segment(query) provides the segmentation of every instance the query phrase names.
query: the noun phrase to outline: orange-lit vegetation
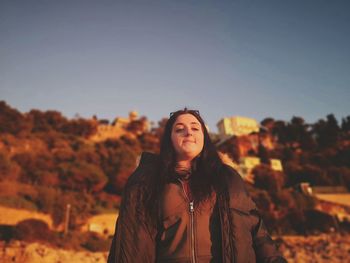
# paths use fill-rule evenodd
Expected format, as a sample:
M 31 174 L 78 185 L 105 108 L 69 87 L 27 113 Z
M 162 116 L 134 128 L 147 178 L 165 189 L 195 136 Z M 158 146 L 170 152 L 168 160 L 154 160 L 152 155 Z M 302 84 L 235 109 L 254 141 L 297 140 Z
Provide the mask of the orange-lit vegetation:
M 138 120 L 129 124 L 128 129 L 131 136 L 123 136 L 118 139 L 111 139 L 97 143 L 90 142 L 89 138 L 96 130 L 96 121 L 81 119 L 69 120 L 56 111 L 50 111 L 42 112 L 36 109 L 24 114 L 9 106 L 4 102 L 0 102 L 0 204 L 7 206 L 45 212 L 51 214 L 56 225 L 62 223 L 65 208 L 68 203 L 72 206 L 70 223 L 72 228 L 79 226 L 86 217 L 93 214 L 109 211 L 116 211 L 119 205 L 121 191 L 130 173 L 135 169 L 137 158 L 143 150 L 155 150 L 158 146 L 158 137 L 151 132 L 140 134 L 138 130 L 139 122 L 146 119 Z

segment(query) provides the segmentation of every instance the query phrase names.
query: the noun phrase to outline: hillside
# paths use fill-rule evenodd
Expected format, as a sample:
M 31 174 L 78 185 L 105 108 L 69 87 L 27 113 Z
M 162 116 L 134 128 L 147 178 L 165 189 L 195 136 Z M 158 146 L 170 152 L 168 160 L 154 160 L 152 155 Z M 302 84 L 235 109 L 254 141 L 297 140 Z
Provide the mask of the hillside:
M 125 119 L 117 118 L 111 123 L 107 120 L 75 118 L 70 120 L 57 111 L 40 111 L 35 109 L 22 113 L 1 101 L 0 106 L 0 205 L 50 215 L 52 221 L 42 220 L 55 228 L 64 223 L 68 206 L 70 207 L 69 216 L 69 229 L 76 230 L 87 224 L 87 220 L 93 216 L 104 214 L 117 214 L 120 203 L 120 195 L 128 178 L 136 167 L 138 158 L 143 151 L 157 152 L 166 119 L 160 120 L 158 125 L 149 130 L 147 117 Z M 241 167 L 245 158 L 259 159 L 259 164 L 251 168 L 251 180 L 247 181 L 247 188 L 260 209 L 270 231 L 276 234 L 303 234 L 307 232 L 328 231 L 333 228 L 347 228 L 347 223 L 340 222 L 339 226 L 334 226 L 334 219 L 317 210 L 318 199 L 301 191 L 299 185 L 306 182 L 313 186 L 340 186 L 350 190 L 350 115 L 339 123 L 331 113 L 327 117 L 312 124 L 307 123 L 300 117 L 294 117 L 289 121 L 276 120 L 272 118 L 267 118 L 261 122 L 262 130 L 245 136 L 233 136 L 219 145 L 218 149 L 235 161 L 235 167 Z M 113 130 L 124 131 L 113 138 Z M 274 167 L 269 164 L 270 159 L 278 165 Z M 324 219 L 321 223 L 317 220 L 321 215 Z M 304 228 L 309 225 L 313 230 Z M 108 233 L 113 228 L 108 226 Z M 220 135 L 212 135 L 214 139 Z

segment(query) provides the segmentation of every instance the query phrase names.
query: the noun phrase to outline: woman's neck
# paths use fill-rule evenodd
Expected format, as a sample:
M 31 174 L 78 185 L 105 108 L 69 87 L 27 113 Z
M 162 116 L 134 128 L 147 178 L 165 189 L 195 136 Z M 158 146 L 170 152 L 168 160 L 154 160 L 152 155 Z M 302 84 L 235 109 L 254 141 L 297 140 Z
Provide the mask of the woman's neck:
M 179 161 L 176 163 L 175 170 L 177 174 L 181 179 L 188 180 L 190 178 L 191 172 L 191 162 L 189 161 Z
M 181 161 L 178 161 L 176 165 L 176 168 L 178 168 L 182 170 L 191 170 L 191 161 L 185 160 Z

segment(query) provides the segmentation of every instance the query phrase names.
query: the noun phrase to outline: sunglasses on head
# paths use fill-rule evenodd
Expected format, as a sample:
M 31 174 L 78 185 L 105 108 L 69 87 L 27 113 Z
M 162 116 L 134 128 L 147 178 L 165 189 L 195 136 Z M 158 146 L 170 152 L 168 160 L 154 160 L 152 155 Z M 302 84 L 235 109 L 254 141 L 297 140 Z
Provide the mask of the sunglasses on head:
M 183 110 L 176 111 L 174 112 L 170 112 L 169 116 L 171 117 L 175 114 L 180 113 L 178 112 L 185 113 L 189 113 L 194 114 L 198 116 L 200 116 L 200 112 L 197 110 L 189 110 L 186 108 Z

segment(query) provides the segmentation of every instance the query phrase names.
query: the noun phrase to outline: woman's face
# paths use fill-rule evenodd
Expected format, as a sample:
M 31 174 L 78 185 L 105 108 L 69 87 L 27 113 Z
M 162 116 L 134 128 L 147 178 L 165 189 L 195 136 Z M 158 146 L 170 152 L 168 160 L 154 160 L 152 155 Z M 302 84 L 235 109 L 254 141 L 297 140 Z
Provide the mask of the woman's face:
M 171 137 L 172 143 L 176 152 L 177 160 L 191 160 L 197 156 L 202 151 L 204 143 L 204 136 L 201 124 L 196 117 L 191 114 L 183 114 L 178 116 L 172 128 Z

